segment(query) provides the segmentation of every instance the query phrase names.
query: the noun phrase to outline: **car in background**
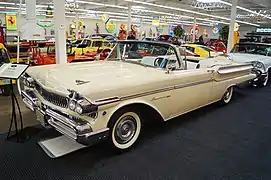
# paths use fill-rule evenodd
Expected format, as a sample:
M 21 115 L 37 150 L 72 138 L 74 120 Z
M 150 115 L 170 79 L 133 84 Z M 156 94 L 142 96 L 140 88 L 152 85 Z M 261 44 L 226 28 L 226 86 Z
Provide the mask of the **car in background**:
M 106 40 L 101 37 L 94 37 L 92 38 L 87 38 L 83 39 L 81 43 L 75 47 L 72 48 L 72 53 L 74 53 L 76 55 L 83 55 L 87 53 L 97 52 L 99 48 L 100 49 L 110 49 L 112 48 L 114 43 L 110 43 L 110 42 Z
M 161 35 L 157 37 L 156 40 L 157 41 L 170 43 L 176 45 L 181 45 L 182 41 L 178 38 L 170 35 Z
M 254 80 L 253 85 L 260 87 L 264 87 L 267 86 L 268 82 L 270 81 L 271 69 L 271 44 L 261 43 L 253 43 L 247 42 L 249 43 L 239 43 L 235 44 L 235 45 L 229 54 L 228 54 L 230 58 L 234 61 L 244 63 L 252 63 L 255 69 L 257 69 L 259 76 L 255 79 Z
M 207 46 L 196 44 L 184 44 L 182 45 L 180 46 L 182 47 L 184 47 L 188 50 L 200 56 L 201 57 L 212 57 L 217 56 L 222 53 L 219 53 L 210 48 L 207 47 Z
M 156 39 L 156 37 L 145 37 L 141 40 L 146 41 L 155 41 Z
M 206 46 L 213 50 L 217 52 L 220 52 L 227 53 L 227 48 L 223 41 L 218 40 L 216 41 L 210 41 L 206 42 Z
M 91 38 L 100 37 L 110 42 L 113 42 L 118 40 L 119 39 L 115 36 L 111 34 L 107 33 L 97 33 L 99 34 L 94 34 L 86 36 L 86 38 Z

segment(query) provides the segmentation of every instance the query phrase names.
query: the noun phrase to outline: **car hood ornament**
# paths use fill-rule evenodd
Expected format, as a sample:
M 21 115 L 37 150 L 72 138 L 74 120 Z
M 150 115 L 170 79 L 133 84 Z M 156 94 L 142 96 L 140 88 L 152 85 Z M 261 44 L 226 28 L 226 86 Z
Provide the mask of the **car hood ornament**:
M 85 81 L 79 80 L 75 80 L 76 84 L 76 85 L 80 85 L 85 84 L 91 82 L 89 81 Z

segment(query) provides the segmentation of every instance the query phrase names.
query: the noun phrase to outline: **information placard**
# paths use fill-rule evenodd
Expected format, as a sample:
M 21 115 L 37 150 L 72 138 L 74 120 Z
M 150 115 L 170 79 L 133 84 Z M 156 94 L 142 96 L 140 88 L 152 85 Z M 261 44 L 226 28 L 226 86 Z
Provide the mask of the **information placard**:
M 24 64 L 17 64 L 5 63 L 0 66 L 0 78 L 9 79 L 17 79 L 26 71 L 29 66 L 30 65 Z

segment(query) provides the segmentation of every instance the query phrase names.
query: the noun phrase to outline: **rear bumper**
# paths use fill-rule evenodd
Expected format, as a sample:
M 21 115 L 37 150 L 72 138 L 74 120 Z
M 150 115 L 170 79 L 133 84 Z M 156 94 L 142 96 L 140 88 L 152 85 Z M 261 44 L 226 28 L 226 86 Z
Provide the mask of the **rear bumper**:
M 98 143 L 100 141 L 107 139 L 107 138 L 109 134 L 109 128 L 107 128 L 97 131 L 93 132 L 93 131 L 90 125 L 87 121 L 73 117 L 73 116 L 51 108 L 51 107 L 44 105 L 43 104 L 41 109 L 38 105 L 38 99 L 37 99 L 32 91 L 22 91 L 21 95 L 24 103 L 26 104 L 26 106 L 37 114 L 37 119 L 42 122 L 45 126 L 49 125 L 59 132 L 68 137 L 84 145 L 90 145 Z

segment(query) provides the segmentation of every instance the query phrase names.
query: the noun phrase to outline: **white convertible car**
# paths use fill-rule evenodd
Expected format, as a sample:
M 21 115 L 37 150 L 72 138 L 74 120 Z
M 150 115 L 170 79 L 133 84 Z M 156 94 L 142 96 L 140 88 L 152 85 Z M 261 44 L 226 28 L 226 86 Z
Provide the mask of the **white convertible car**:
M 139 41 L 119 41 L 105 61 L 84 62 L 75 64 L 53 65 L 31 67 L 20 80 L 23 84 L 21 95 L 25 104 L 37 114 L 37 119 L 45 126 L 51 126 L 61 133 L 82 144 L 89 145 L 107 139 L 117 150 L 125 150 L 131 147 L 137 140 L 140 134 L 143 122 L 153 119 L 166 121 L 183 114 L 218 101 L 225 104 L 230 102 L 236 85 L 252 79 L 257 76 L 251 72 L 253 68 L 251 64 L 241 64 L 230 61 L 210 62 L 201 67 L 198 63 L 190 64 L 182 58 L 183 49 L 167 43 Z
M 255 69 L 257 69 L 258 74 L 259 74 L 257 78 L 254 79 L 254 85 L 261 87 L 265 87 L 268 83 L 270 77 L 271 71 L 271 44 L 257 43 L 238 43 L 240 44 L 236 44 L 229 55 L 232 60 L 236 62 L 243 63 L 252 63 Z

